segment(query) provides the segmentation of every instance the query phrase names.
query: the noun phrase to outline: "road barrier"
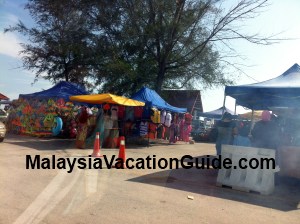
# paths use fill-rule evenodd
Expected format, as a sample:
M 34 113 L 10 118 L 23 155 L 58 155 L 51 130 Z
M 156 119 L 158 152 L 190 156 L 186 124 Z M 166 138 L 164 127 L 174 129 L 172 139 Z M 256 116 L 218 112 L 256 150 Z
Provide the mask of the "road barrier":
M 258 192 L 262 194 L 267 195 L 272 193 L 274 189 L 274 173 L 279 171 L 279 167 L 273 167 L 267 162 L 271 160 L 275 161 L 275 150 L 262 148 L 247 147 L 228 145 L 222 145 L 222 160 L 228 158 L 232 161 L 232 165 L 230 169 L 219 169 L 216 185 L 221 187 L 226 186 L 231 187 L 232 189 L 249 192 L 252 191 Z M 251 164 L 251 161 L 255 161 L 259 163 L 258 166 L 255 163 Z M 240 164 L 242 160 L 244 163 Z M 266 167 L 269 165 L 271 167 Z M 249 161 L 250 163 L 246 164 Z

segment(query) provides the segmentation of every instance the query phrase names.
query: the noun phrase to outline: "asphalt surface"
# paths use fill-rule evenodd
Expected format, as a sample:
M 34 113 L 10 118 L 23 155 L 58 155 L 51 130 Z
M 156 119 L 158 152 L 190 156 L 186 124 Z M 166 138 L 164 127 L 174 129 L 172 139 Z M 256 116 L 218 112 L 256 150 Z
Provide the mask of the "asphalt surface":
M 26 155 L 38 155 L 46 161 L 54 155 L 58 158 L 85 158 L 92 153 L 93 149 L 76 149 L 74 140 L 50 139 L 43 139 L 20 136 L 10 135 L 0 145 L 0 223 L 73 223 L 77 224 L 90 223 L 243 223 L 279 223 L 300 224 L 300 181 L 296 179 L 282 178 L 272 195 L 264 195 L 239 191 L 228 188 L 221 188 L 216 186 L 216 181 L 218 170 L 212 169 L 182 169 L 109 169 L 104 166 L 100 169 L 80 169 L 76 167 L 69 174 L 66 169 L 26 169 Z M 169 145 L 162 142 L 146 147 L 126 147 L 126 157 L 136 159 L 155 155 L 156 159 L 173 157 L 180 158 L 185 155 L 190 155 L 194 157 L 203 157 L 214 154 L 214 145 L 205 143 L 187 144 L 181 143 Z M 118 149 L 101 149 L 101 154 L 110 158 L 114 155 L 118 155 Z M 44 168 L 48 165 L 44 162 Z

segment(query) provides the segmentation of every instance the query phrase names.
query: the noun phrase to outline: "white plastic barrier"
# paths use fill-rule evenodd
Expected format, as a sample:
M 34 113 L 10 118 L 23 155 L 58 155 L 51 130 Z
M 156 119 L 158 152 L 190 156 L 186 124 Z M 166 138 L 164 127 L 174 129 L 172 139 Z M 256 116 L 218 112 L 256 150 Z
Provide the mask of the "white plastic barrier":
M 268 169 L 266 160 L 262 163 L 262 159 L 275 159 L 275 150 L 262 148 L 244 147 L 240 146 L 226 145 L 222 145 L 222 150 L 221 154 L 222 158 L 222 165 L 225 158 L 230 158 L 232 162 L 232 165 L 230 169 L 220 168 L 218 174 L 216 186 L 221 186 L 225 185 L 234 189 L 248 192 L 253 191 L 268 195 L 272 193 L 274 189 L 274 173 L 280 169 L 277 166 L 274 170 L 270 161 L 270 166 Z M 253 166 L 257 165 L 257 161 L 260 165 L 255 169 L 250 167 L 249 161 L 254 158 L 258 160 L 253 162 Z M 242 170 L 239 166 L 239 161 L 242 159 L 247 159 L 242 162 L 243 166 L 247 165 L 248 167 Z M 262 164 L 265 167 L 261 167 Z

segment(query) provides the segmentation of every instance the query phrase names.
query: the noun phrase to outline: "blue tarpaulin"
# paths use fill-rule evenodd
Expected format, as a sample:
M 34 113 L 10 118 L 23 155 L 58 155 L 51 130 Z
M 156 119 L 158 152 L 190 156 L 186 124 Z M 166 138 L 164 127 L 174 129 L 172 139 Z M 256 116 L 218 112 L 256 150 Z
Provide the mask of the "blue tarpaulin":
M 172 106 L 169 104 L 159 96 L 157 92 L 148 88 L 144 87 L 143 88 L 133 95 L 131 99 L 132 99 L 144 102 L 147 104 L 145 105 L 150 105 L 159 109 L 173 112 L 180 113 L 185 113 L 187 110 L 187 108 L 180 108 Z
M 37 92 L 30 94 L 21 94 L 20 93 L 19 98 L 31 99 L 32 98 L 44 99 L 53 98 L 62 98 L 66 101 L 69 101 L 69 97 L 75 95 L 84 95 L 89 94 L 83 87 L 77 84 L 69 82 L 63 81 L 62 81 L 57 84 L 51 88 L 43 91 Z
M 225 95 L 233 97 L 236 101 L 237 104 L 254 110 L 261 110 L 268 109 L 274 107 L 300 107 L 300 66 L 297 64 L 295 64 L 291 67 L 281 75 L 275 78 L 262 82 L 247 85 L 231 86 L 226 86 L 225 91 Z

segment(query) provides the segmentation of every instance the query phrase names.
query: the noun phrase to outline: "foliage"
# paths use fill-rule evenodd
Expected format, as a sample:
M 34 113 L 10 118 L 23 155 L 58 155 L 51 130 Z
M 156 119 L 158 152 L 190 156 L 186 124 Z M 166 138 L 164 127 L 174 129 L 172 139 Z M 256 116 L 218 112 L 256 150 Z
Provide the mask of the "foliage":
M 64 79 L 68 81 L 97 85 L 100 91 L 111 92 L 118 94 L 131 94 L 144 85 L 159 91 L 164 88 L 193 88 L 199 83 L 203 86 L 208 87 L 229 84 L 233 81 L 235 77 L 228 77 L 224 71 L 229 62 L 228 58 L 237 56 L 235 49 L 231 48 L 230 41 L 241 39 L 257 44 L 270 44 L 276 40 L 271 37 L 261 37 L 257 34 L 248 35 L 241 32 L 239 24 L 256 16 L 259 11 L 267 6 L 267 0 L 239 0 L 231 7 L 223 5 L 223 1 L 213 0 L 111 0 L 100 1 L 96 0 L 30 0 L 26 6 L 36 23 L 33 28 L 27 28 L 21 21 L 17 26 L 8 28 L 7 31 L 17 31 L 28 37 L 29 43 L 23 43 L 23 64 L 25 68 L 36 71 L 36 79 L 41 76 L 54 82 Z

